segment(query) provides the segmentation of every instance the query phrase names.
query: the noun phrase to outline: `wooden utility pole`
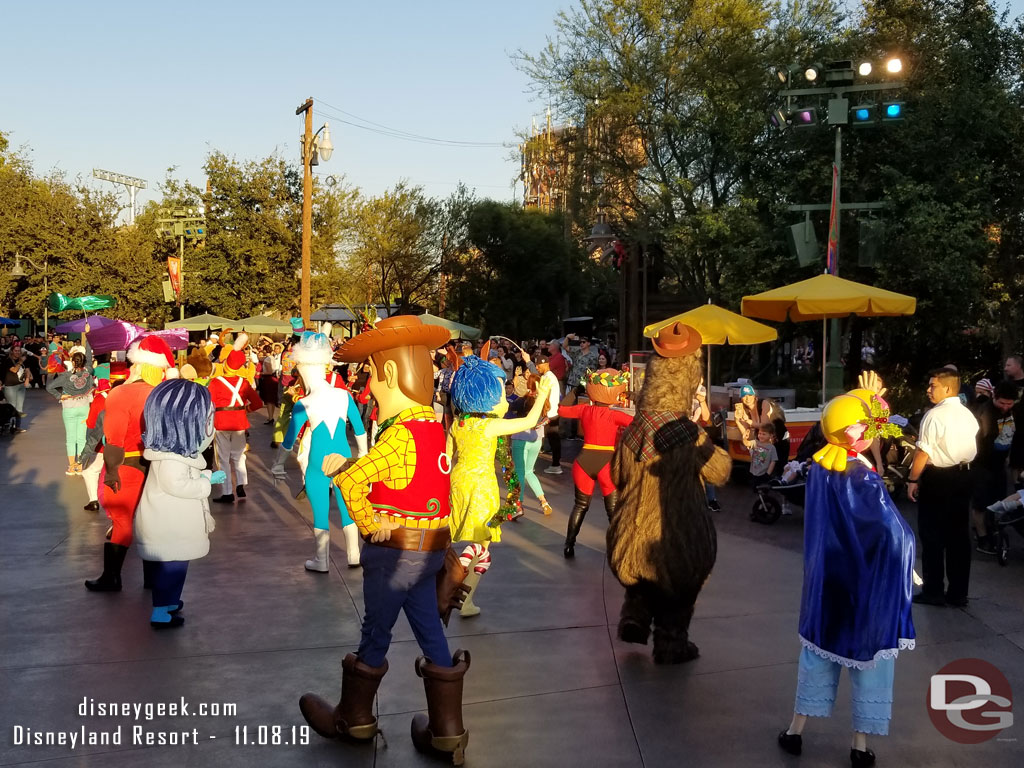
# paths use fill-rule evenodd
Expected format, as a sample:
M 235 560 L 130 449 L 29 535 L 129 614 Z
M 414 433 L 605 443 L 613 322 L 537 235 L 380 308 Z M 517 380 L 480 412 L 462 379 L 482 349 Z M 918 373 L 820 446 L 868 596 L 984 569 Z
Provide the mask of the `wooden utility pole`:
M 313 99 L 309 98 L 295 110 L 297 116 L 305 111 L 305 126 L 302 142 L 303 188 L 301 255 L 301 279 L 300 312 L 305 327 L 309 327 L 310 319 L 311 236 L 312 222 L 312 175 L 311 166 L 313 143 Z

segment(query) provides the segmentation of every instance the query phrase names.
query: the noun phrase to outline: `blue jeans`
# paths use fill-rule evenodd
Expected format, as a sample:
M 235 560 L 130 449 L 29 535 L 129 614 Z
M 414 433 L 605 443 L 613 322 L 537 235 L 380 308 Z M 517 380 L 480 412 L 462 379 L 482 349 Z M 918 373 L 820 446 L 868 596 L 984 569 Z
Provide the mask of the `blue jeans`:
M 850 668 L 852 715 L 853 730 L 862 733 L 880 735 L 888 734 L 893 699 L 894 659 L 878 659 L 874 668 L 862 670 Z M 825 659 L 806 648 L 802 648 L 799 660 L 795 712 L 807 716 L 826 717 L 830 716 L 834 705 L 841 667 L 838 663 Z
M 400 611 L 404 611 L 423 654 L 438 666 L 449 667 L 453 664 L 438 609 L 436 590 L 436 576 L 444 564 L 445 551 L 424 552 L 399 550 L 368 543 L 362 549 L 360 560 L 363 571 L 363 586 L 365 610 L 357 656 L 370 667 L 380 667 L 384 662 L 392 637 L 392 632 Z
M 25 388 L 24 384 L 18 384 L 14 386 L 3 386 L 4 396 L 7 401 L 16 411 L 15 419 L 16 429 L 21 427 L 21 414 L 24 410 Z

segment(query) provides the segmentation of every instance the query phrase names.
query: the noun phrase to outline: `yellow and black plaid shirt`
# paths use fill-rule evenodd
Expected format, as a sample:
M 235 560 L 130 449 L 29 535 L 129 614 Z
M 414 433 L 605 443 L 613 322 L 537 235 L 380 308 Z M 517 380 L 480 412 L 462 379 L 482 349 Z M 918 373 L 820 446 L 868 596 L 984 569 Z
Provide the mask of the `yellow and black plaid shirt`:
M 372 449 L 347 470 L 335 477 L 334 482 L 338 485 L 352 519 L 363 534 L 373 533 L 380 528 L 367 498 L 370 484 L 381 481 L 389 488 L 396 490 L 404 489 L 412 480 L 416 466 L 416 447 L 410 430 L 403 426 L 402 422 L 414 420 L 436 421 L 434 410 L 428 406 L 418 406 L 401 411 L 395 419 L 394 424 L 382 433 Z M 436 529 L 449 527 L 448 518 L 422 520 L 402 517 L 396 517 L 404 527 L 413 528 Z

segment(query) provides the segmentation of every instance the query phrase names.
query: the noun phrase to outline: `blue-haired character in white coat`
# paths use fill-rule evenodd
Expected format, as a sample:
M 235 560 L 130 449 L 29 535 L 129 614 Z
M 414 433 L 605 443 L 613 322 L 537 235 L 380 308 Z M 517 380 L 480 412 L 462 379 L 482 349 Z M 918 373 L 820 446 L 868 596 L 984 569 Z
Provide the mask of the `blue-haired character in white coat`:
M 332 493 L 340 510 L 343 531 L 345 536 L 347 561 L 350 567 L 358 567 L 360 558 L 358 529 L 350 517 L 340 491 L 321 470 L 325 456 L 335 454 L 352 457 L 345 424 L 351 427 L 357 443 L 357 457 L 362 457 L 367 451 L 366 435 L 356 402 L 348 392 L 329 385 L 325 377 L 326 367 L 332 362 L 333 354 L 328 334 L 307 332 L 293 349 L 293 357 L 307 395 L 295 403 L 282 447 L 290 451 L 303 427 L 308 424 L 309 437 L 308 457 L 304 465 L 305 489 L 313 510 L 316 549 L 314 558 L 305 562 L 306 570 L 326 573 L 329 569 L 329 512 Z

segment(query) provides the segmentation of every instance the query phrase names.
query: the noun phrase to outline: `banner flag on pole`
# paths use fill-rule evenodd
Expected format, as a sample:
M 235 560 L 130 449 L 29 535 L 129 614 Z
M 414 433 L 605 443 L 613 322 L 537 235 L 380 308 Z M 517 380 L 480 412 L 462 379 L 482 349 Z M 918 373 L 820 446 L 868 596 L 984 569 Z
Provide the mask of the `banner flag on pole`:
M 169 256 L 167 264 L 168 271 L 173 291 L 176 296 L 180 295 L 180 279 L 181 259 L 177 256 Z
M 833 162 L 833 175 L 827 251 L 826 269 L 829 274 L 836 275 L 838 270 L 838 218 L 839 213 L 837 204 L 838 190 L 838 166 Z

